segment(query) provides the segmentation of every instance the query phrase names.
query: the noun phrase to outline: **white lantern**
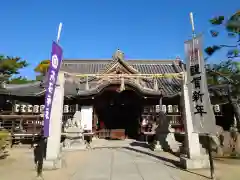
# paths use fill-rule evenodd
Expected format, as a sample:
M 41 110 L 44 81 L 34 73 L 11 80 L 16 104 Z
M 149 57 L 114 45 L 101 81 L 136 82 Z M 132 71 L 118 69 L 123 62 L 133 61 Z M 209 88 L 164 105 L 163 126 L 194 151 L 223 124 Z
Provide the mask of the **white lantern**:
M 44 111 L 45 105 L 40 105 L 40 113 L 44 113 Z
M 27 105 L 27 112 L 31 113 L 32 111 L 33 113 L 33 106 L 31 105 Z
M 156 112 L 159 113 L 160 111 L 160 106 L 158 105 L 156 105 Z
M 20 108 L 20 105 L 19 104 L 15 104 L 14 107 L 14 112 L 19 112 Z
M 173 108 L 173 112 L 174 112 L 178 113 L 179 112 L 178 105 L 174 105 Z
M 217 113 L 221 112 L 220 111 L 220 106 L 218 105 L 214 105 L 214 111 Z
M 35 113 L 39 113 L 39 105 L 34 105 L 33 108 L 33 112 Z
M 21 112 L 25 113 L 26 111 L 27 106 L 24 104 L 22 104 L 20 110 Z
M 162 105 L 162 112 L 166 113 L 167 109 L 166 110 L 166 105 Z
M 173 106 L 172 105 L 168 105 L 168 113 L 172 113 L 173 111 Z
M 68 105 L 64 105 L 64 113 L 68 113 L 69 111 L 69 106 Z
M 69 108 L 70 113 L 71 112 L 75 112 L 75 105 L 70 105 Z

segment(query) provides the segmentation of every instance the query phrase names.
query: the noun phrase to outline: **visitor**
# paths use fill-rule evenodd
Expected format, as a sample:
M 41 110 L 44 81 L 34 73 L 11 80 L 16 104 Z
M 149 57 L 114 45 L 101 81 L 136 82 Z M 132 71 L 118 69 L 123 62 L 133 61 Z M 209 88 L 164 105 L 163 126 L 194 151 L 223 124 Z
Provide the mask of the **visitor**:
M 90 144 L 92 140 L 92 136 L 89 134 L 87 134 L 87 133 L 91 133 L 91 131 L 89 130 L 84 130 L 84 134 L 85 132 L 86 134 L 84 136 L 84 138 L 86 146 L 87 149 L 91 149 L 91 148 Z

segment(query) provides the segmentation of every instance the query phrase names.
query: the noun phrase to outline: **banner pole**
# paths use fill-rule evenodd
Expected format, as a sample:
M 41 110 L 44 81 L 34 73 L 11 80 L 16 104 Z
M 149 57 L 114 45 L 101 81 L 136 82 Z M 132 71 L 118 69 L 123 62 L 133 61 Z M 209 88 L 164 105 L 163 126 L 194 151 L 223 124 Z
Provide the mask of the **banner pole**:
M 55 87 L 52 87 L 51 93 L 52 97 L 51 97 L 49 93 L 45 95 L 45 102 L 44 119 L 44 125 L 40 135 L 39 134 L 40 138 L 37 144 L 38 144 L 34 149 L 34 156 L 36 160 L 36 165 L 37 177 L 41 177 L 42 179 L 43 164 L 43 160 L 46 159 L 47 147 L 47 143 L 49 135 L 49 117 L 51 114 L 52 113 L 49 114 L 49 109 L 50 109 L 52 105 L 49 104 L 49 107 L 46 107 L 46 96 L 52 103 L 53 94 L 54 94 Z M 60 39 L 62 27 L 62 23 L 60 23 L 58 29 L 57 37 L 55 46 L 53 42 L 51 60 L 51 64 L 49 68 L 55 71 L 54 74 L 48 74 L 50 75 L 55 82 L 53 84 L 55 85 L 57 81 L 58 74 L 62 59 L 62 50 L 60 46 L 58 46 Z M 48 116 L 48 122 L 45 121 L 46 116 Z M 48 115 L 46 115 L 46 108 L 48 109 Z M 49 70 L 48 70 L 49 72 L 51 71 Z M 47 131 L 47 132 L 44 131 L 48 130 Z M 49 79 L 48 82 L 49 84 Z
M 57 37 L 56 42 L 59 43 L 62 29 L 62 23 L 60 22 L 58 29 Z
M 216 175 L 215 177 L 215 169 L 213 159 L 212 152 L 212 148 L 211 137 L 210 133 L 205 133 L 207 134 L 204 134 L 206 138 L 207 145 L 207 149 L 209 158 L 210 168 L 210 177 L 211 179 L 215 179 Z M 194 62 L 195 60 L 196 57 L 197 59 L 195 52 L 195 47 L 194 47 L 195 45 L 196 37 L 194 21 L 193 13 L 191 11 L 190 14 L 190 20 L 192 28 L 192 36 L 193 40 L 192 47 L 192 57 Z M 201 63 L 200 58 L 198 55 L 197 55 L 199 59 L 199 65 L 201 68 L 200 61 Z M 203 72 L 203 69 L 202 70 Z

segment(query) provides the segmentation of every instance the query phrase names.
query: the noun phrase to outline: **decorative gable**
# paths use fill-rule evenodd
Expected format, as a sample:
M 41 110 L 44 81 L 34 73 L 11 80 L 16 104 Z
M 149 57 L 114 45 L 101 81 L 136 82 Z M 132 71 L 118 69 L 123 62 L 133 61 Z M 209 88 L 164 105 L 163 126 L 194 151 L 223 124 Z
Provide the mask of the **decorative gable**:
M 137 74 L 139 73 L 138 70 L 137 70 L 130 65 L 124 61 L 124 53 L 122 52 L 118 49 L 114 54 L 113 57 L 113 63 L 107 68 L 103 74 Z

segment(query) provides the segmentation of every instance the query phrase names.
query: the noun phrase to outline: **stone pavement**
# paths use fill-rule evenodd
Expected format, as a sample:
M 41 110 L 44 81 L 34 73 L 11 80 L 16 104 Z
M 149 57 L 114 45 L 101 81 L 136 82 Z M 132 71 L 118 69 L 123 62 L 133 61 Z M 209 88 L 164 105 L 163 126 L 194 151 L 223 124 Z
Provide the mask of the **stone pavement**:
M 209 175 L 209 170 L 189 171 L 184 171 L 176 167 L 174 163 L 178 161 L 177 157 L 173 156 L 168 153 L 161 152 L 159 153 L 151 151 L 143 147 L 135 145 L 130 145 L 131 141 L 97 141 L 93 145 L 96 149 L 85 151 L 65 152 L 63 158 L 64 159 L 63 168 L 59 170 L 49 171 L 44 171 L 43 176 L 45 180 L 51 180 L 55 179 L 60 180 L 116 180 L 120 179 L 131 180 L 174 180 L 206 180 Z M 0 160 L 0 180 L 32 180 L 36 179 L 36 173 L 34 169 L 32 154 L 32 150 L 27 148 L 16 148 L 11 151 L 11 156 L 4 160 Z M 240 176 L 239 169 L 239 164 L 232 165 L 226 164 L 220 164 L 217 161 L 217 176 L 222 178 L 219 180 L 238 180 Z
M 165 180 L 180 180 L 176 176 L 175 178 L 170 169 L 162 163 L 158 161 L 154 158 L 149 156 L 139 154 L 130 150 L 123 148 L 116 148 L 114 149 L 97 149 L 92 151 L 86 164 L 79 166 L 79 170 L 72 178 L 72 180 L 123 180 L 121 179 L 130 180 L 159 180 L 160 177 Z

